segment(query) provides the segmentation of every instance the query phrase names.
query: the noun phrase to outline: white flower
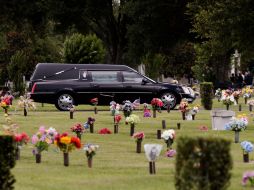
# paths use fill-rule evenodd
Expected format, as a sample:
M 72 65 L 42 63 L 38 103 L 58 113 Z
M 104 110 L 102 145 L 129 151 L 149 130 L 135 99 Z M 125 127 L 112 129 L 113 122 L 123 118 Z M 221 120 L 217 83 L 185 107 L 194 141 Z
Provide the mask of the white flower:
M 170 139 L 174 139 L 175 137 L 175 131 L 173 129 L 169 129 L 169 130 L 164 131 L 161 136 L 161 138 L 165 139 L 163 140 L 168 140 L 170 137 Z

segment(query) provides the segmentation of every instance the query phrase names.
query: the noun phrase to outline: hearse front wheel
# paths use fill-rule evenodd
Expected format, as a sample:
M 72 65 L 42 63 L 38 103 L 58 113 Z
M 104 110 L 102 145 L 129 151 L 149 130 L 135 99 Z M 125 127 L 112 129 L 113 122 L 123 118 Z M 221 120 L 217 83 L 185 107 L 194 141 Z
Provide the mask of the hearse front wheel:
M 174 109 L 176 106 L 177 102 L 177 98 L 175 94 L 169 92 L 167 93 L 162 94 L 161 99 L 163 102 L 163 108 L 167 109 L 167 105 L 168 103 L 166 102 L 170 102 L 170 109 Z
M 59 95 L 55 104 L 56 108 L 61 111 L 67 111 L 71 108 L 72 108 L 74 104 L 74 100 L 73 96 L 67 93 L 64 93 Z

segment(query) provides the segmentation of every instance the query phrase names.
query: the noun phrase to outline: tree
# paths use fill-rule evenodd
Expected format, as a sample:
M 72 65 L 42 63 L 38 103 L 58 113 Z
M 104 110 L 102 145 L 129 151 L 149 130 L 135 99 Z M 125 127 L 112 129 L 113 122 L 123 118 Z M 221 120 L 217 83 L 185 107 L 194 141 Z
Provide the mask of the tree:
M 81 34 L 73 34 L 73 35 L 66 39 L 64 45 L 64 57 L 66 62 L 73 63 L 102 63 L 104 59 L 105 55 L 105 50 L 103 46 L 102 41 L 99 39 L 94 35 L 89 35 L 85 36 Z

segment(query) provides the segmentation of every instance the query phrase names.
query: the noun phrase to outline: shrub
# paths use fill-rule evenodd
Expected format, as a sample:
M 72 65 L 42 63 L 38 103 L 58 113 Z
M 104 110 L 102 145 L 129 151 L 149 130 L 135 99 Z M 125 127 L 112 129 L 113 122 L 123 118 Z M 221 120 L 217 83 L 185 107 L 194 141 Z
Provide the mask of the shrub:
M 213 84 L 210 82 L 204 82 L 200 84 L 200 89 L 201 99 L 201 103 L 206 110 L 210 110 L 212 109 L 213 89 Z
M 232 161 L 230 153 L 230 141 L 224 139 L 216 138 L 209 138 L 197 137 L 193 138 L 189 137 L 179 137 L 177 143 L 176 169 L 175 180 L 175 185 L 177 190 L 188 190 L 192 189 L 199 190 L 222 190 L 227 188 L 229 184 L 230 176 L 231 178 L 230 170 L 232 167 Z
M 85 36 L 81 34 L 73 34 L 73 35 L 66 39 L 64 45 L 64 57 L 66 62 L 71 63 L 87 63 L 85 64 L 92 63 L 102 63 L 104 59 L 105 55 L 105 49 L 104 49 L 102 41 L 95 35 L 89 35 Z
M 14 167 L 15 163 L 15 152 L 13 138 L 12 136 L 0 136 L 0 189 L 9 190 L 14 189 L 13 185 L 15 181 L 14 176 L 11 174 L 10 169 Z

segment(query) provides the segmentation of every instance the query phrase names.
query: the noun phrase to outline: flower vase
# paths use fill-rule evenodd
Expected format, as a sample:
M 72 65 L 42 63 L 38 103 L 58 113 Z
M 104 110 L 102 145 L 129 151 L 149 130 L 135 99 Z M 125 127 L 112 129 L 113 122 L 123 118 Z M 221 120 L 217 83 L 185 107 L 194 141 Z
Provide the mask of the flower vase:
M 98 113 L 97 108 L 95 105 L 94 110 L 94 114 L 97 114 Z
M 166 121 L 164 120 L 162 120 L 162 129 L 166 129 Z
M 185 112 L 182 112 L 182 119 L 185 120 L 186 119 Z
M 135 124 L 131 123 L 130 130 L 130 136 L 133 136 L 134 132 Z
M 65 167 L 69 166 L 69 154 L 67 153 L 63 153 L 64 159 L 64 166 L 67 166 Z
M 247 98 L 244 98 L 245 104 L 247 104 Z
M 192 120 L 195 120 L 195 114 L 192 115 Z
M 141 149 L 142 139 L 138 139 L 137 141 L 136 148 L 136 153 L 141 153 Z
M 27 116 L 27 110 L 28 109 L 24 108 L 24 116 Z
M 36 159 L 36 163 L 41 163 L 41 154 L 40 153 L 36 153 L 35 155 Z
M 161 139 L 161 130 L 157 130 L 157 139 Z
M 155 162 L 154 161 L 150 161 L 149 164 L 149 173 L 151 174 L 155 174 L 156 173 L 155 168 Z
M 248 163 L 249 161 L 249 153 L 248 152 L 244 152 L 243 155 L 243 162 Z
M 72 111 L 70 111 L 70 119 L 73 119 L 74 112 Z
M 5 115 L 6 113 L 8 116 L 8 109 L 4 108 Z
M 153 118 L 156 118 L 156 109 L 153 109 Z
M 242 111 L 242 108 L 240 103 L 239 106 L 239 111 Z
M 235 131 L 235 143 L 239 143 L 239 136 L 240 132 L 239 131 Z
M 90 133 L 94 133 L 94 124 L 90 124 Z
M 179 124 L 178 122 L 177 125 L 178 130 L 180 130 L 181 126 L 180 122 Z
M 92 168 L 92 157 L 88 157 L 87 162 L 88 160 L 88 167 L 91 168 Z
M 15 156 L 16 160 L 20 160 L 20 148 L 17 146 L 15 150 Z
M 80 136 L 82 136 L 80 132 L 79 132 L 75 135 L 77 135 L 77 139 L 78 138 L 81 140 L 82 137 Z
M 170 149 L 171 149 L 171 147 L 173 143 L 173 139 L 168 138 L 170 139 L 166 140 L 167 148 Z
M 229 110 L 229 104 L 226 104 L 226 110 Z
M 168 102 L 167 107 L 167 112 L 170 113 L 170 104 Z
M 249 111 L 252 112 L 252 105 L 249 105 Z
M 118 124 L 114 124 L 114 134 L 117 134 L 118 132 Z

